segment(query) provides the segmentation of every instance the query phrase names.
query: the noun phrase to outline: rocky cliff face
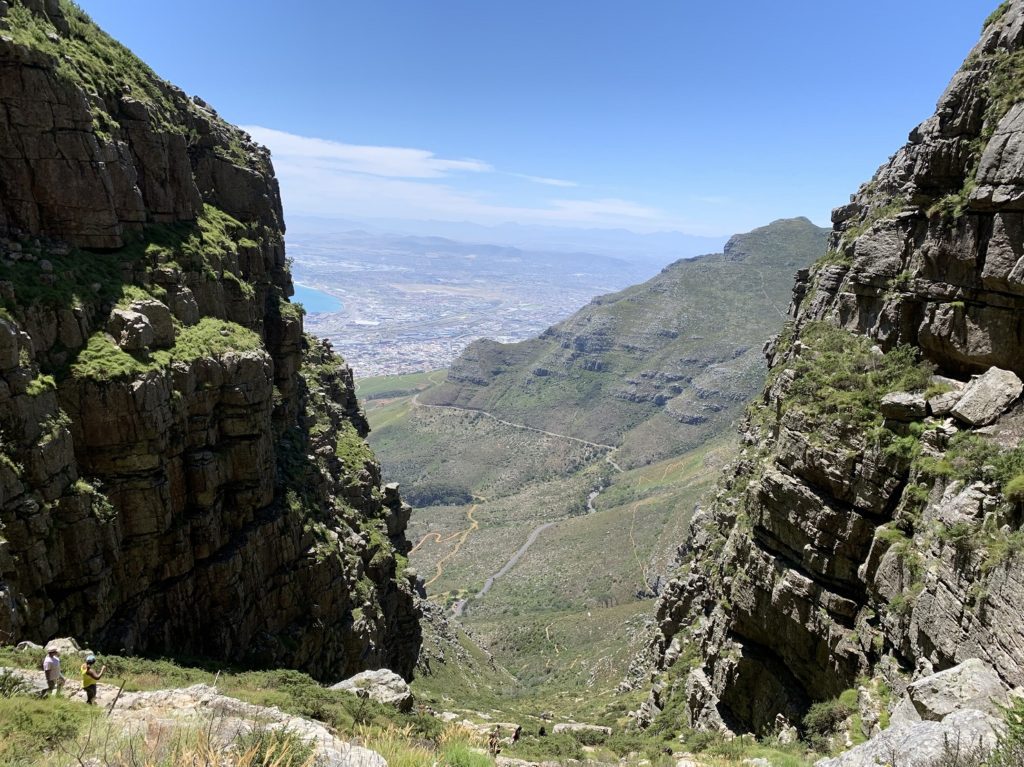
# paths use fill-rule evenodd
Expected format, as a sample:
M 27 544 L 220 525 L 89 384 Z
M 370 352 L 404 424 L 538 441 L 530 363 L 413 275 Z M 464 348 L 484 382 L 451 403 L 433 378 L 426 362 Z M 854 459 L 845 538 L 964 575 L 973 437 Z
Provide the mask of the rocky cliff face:
M 354 395 L 351 372 L 327 345 L 303 335 L 301 310 L 289 303 L 291 281 L 285 257 L 280 199 L 268 152 L 219 118 L 207 104 L 162 81 L 68 2 L 23 0 L 0 4 L 0 507 L 0 636 L 17 639 L 72 634 L 113 650 L 188 653 L 304 668 L 319 677 L 336 678 L 367 667 L 386 666 L 411 675 L 420 638 L 412 585 L 404 573 L 408 513 L 394 487 L 382 487 L 378 466 L 363 440 L 368 428 Z
M 681 555 L 679 569 L 660 603 L 656 683 L 640 719 L 662 716 L 700 727 L 769 731 L 785 719 L 799 724 L 810 703 L 833 698 L 874 676 L 880 689 L 900 692 L 915 675 L 947 669 L 968 658 L 982 658 L 1009 687 L 1024 684 L 1024 602 L 1022 508 L 1024 497 L 1024 420 L 1019 375 L 1024 375 L 1024 103 L 1024 1 L 1014 0 L 1000 6 L 938 105 L 936 114 L 912 131 L 908 142 L 834 217 L 828 252 L 798 280 L 789 328 L 769 352 L 771 371 L 764 393 L 748 413 L 743 454 L 710 507 L 699 513 Z

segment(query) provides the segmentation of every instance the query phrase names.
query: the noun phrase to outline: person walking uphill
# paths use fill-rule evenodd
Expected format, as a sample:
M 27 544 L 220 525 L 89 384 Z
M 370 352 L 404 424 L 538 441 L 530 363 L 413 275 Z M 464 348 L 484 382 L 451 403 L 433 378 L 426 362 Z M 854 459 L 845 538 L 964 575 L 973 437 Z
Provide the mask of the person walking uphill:
M 47 653 L 42 665 L 48 688 L 47 695 L 56 695 L 64 685 L 65 679 L 61 671 L 61 664 L 59 655 L 59 651 L 55 648 L 50 648 Z
M 97 690 L 97 681 L 101 679 L 106 669 L 105 664 L 97 673 L 93 667 L 96 661 L 95 655 L 90 655 L 86 657 L 85 662 L 81 667 L 82 679 L 82 688 L 86 693 L 87 703 L 95 705 L 95 698 Z

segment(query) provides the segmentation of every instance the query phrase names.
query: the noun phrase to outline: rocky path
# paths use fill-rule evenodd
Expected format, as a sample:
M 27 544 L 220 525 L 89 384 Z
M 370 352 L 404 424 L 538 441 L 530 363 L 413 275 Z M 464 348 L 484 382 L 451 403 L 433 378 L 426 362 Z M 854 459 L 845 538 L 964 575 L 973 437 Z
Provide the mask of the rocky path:
M 506 562 L 498 571 L 491 576 L 487 578 L 482 588 L 475 597 L 480 598 L 487 594 L 492 587 L 495 580 L 503 576 L 512 569 L 532 545 L 540 534 L 549 527 L 553 526 L 557 522 L 553 521 L 539 525 L 533 529 L 524 543 Z
M 456 544 L 450 552 L 437 561 L 435 575 L 423 585 L 428 587 L 438 580 L 443 574 L 445 564 L 458 554 L 470 534 L 479 528 L 479 523 L 473 516 L 480 503 L 475 503 L 466 513 L 467 519 L 470 523 L 469 527 L 450 536 L 447 540 L 458 539 Z M 431 536 L 439 543 L 443 541 L 439 533 L 427 533 L 410 552 L 411 553 L 420 547 Z M 485 498 L 478 498 L 479 501 L 485 501 Z
M 773 300 L 766 289 L 764 273 L 760 269 L 757 270 L 760 280 L 760 289 L 766 300 L 772 309 L 782 317 L 784 321 L 789 319 L 788 313 L 779 307 Z

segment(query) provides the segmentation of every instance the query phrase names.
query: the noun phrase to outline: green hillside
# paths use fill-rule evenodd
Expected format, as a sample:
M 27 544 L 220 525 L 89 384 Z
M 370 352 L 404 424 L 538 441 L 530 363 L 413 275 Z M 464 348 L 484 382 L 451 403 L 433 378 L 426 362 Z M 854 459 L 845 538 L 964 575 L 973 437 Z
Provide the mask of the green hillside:
M 793 219 L 732 238 L 724 253 L 674 263 L 648 282 L 598 299 L 537 339 L 509 346 L 481 340 L 466 351 L 445 380 L 444 371 L 364 380 L 358 386 L 372 427 L 371 440 L 389 480 L 397 480 L 415 509 L 409 527 L 410 561 L 424 579 L 429 599 L 453 612 L 519 681 L 518 696 L 556 711 L 581 711 L 580 690 L 586 690 L 584 708 L 597 716 L 622 706 L 612 695 L 633 653 L 646 639 L 659 573 L 667 571 L 693 510 L 736 450 L 732 426 L 764 376 L 761 347 L 782 325 L 793 273 L 824 252 L 824 232 L 803 219 Z
M 790 298 L 793 274 L 824 253 L 826 231 L 801 218 L 779 221 L 731 239 L 722 253 L 674 262 L 648 282 L 593 300 L 589 305 L 535 339 L 511 345 L 482 340 L 472 344 L 452 366 L 446 384 L 421 395 L 421 402 L 481 409 L 503 418 L 595 442 L 620 446 L 619 464 L 641 465 L 691 449 L 728 426 L 740 405 L 754 396 L 764 376 L 762 345 L 781 326 Z

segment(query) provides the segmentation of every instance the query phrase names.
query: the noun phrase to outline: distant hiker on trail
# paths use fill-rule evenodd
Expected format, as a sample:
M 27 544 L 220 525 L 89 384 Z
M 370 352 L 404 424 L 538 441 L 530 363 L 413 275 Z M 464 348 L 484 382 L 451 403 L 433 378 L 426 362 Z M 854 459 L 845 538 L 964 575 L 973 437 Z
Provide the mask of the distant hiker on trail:
M 500 751 L 499 744 L 499 728 L 496 726 L 490 734 L 488 741 L 488 751 L 492 757 L 497 755 Z
M 97 682 L 103 675 L 106 669 L 105 665 L 97 672 L 93 669 L 96 659 L 94 655 L 90 655 L 86 657 L 85 662 L 81 668 L 83 689 L 86 693 L 87 699 L 87 703 L 95 705 L 95 698 L 97 690 Z
M 50 648 L 42 663 L 42 667 L 48 688 L 47 695 L 56 695 L 64 685 L 65 679 L 61 671 L 61 664 L 59 655 L 59 651 L 55 648 Z

